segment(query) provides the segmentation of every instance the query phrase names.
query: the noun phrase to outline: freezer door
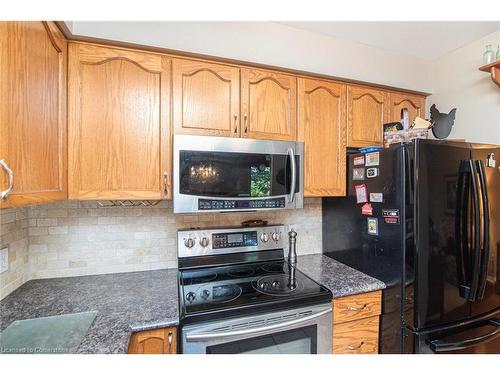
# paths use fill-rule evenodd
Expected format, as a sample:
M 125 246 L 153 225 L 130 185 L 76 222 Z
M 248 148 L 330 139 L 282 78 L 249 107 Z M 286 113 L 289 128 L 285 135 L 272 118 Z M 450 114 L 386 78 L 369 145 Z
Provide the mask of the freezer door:
M 471 212 L 461 212 L 466 221 L 460 221 L 457 193 L 461 175 L 464 181 L 469 181 L 464 166 L 470 159 L 470 145 L 466 143 L 455 143 L 426 140 L 417 140 L 414 144 L 415 175 L 414 179 L 415 203 L 414 208 L 415 224 L 414 264 L 415 282 L 413 286 L 413 323 L 407 319 L 405 323 L 418 329 L 447 324 L 465 319 L 469 316 L 469 305 L 466 293 L 471 272 L 469 255 L 467 251 L 461 257 L 460 239 L 463 243 L 462 250 L 469 248 L 469 238 L 464 234 L 456 238 L 457 223 L 464 224 L 464 227 L 470 228 Z M 470 183 L 466 183 L 468 196 L 472 196 Z M 459 280 L 465 266 L 465 280 Z M 472 203 L 468 198 L 464 204 L 468 206 Z
M 489 316 L 453 327 L 448 329 L 420 333 L 405 329 L 403 335 L 405 339 L 404 353 L 429 354 L 500 354 L 500 314 L 497 315 Z
M 499 264 L 497 247 L 500 242 L 500 146 L 472 144 L 472 159 L 478 168 L 478 177 L 480 188 L 481 214 L 480 217 L 480 246 L 481 250 L 480 259 L 480 270 L 478 286 L 478 295 L 475 301 L 471 305 L 471 314 L 474 316 L 496 309 L 500 309 L 500 281 L 497 280 L 497 291 L 494 286 Z M 480 181 L 484 179 L 484 188 Z

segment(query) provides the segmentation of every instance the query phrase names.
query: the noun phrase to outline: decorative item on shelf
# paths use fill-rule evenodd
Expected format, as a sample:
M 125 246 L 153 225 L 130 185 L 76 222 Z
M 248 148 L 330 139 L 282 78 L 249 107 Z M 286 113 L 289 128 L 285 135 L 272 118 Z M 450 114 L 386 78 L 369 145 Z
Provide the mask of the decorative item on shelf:
M 484 64 L 488 64 L 492 63 L 495 59 L 495 54 L 493 50 L 492 51 L 492 47 L 489 43 L 489 45 L 486 45 L 486 49 L 484 53 L 483 54 L 483 62 Z
M 384 145 L 387 149 L 391 144 L 397 143 L 406 142 L 416 138 L 428 138 L 428 131 L 431 126 L 431 123 L 417 116 L 415 120 L 408 129 L 404 129 L 402 124 L 398 122 L 394 123 L 390 123 L 384 124 Z
M 439 139 L 443 139 L 447 138 L 450 133 L 455 121 L 456 108 L 452 109 L 448 114 L 439 112 L 439 111 L 434 103 L 430 109 L 431 120 L 432 124 L 432 131 L 435 137 Z
M 161 201 L 157 200 L 136 200 L 138 201 L 132 200 L 118 200 L 114 201 L 97 201 L 97 204 L 101 207 L 146 207 L 158 205 L 157 204 Z

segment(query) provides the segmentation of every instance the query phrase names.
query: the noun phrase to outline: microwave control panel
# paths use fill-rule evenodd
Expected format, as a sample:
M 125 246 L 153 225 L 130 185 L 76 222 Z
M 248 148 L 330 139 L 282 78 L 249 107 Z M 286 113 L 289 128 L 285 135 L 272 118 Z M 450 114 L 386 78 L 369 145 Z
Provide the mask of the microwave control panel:
M 198 209 L 201 210 L 211 211 L 232 210 L 264 209 L 268 209 L 285 208 L 285 200 L 284 196 L 279 198 L 274 198 L 254 200 L 242 200 L 230 199 L 222 200 L 204 199 L 202 198 L 198 199 Z

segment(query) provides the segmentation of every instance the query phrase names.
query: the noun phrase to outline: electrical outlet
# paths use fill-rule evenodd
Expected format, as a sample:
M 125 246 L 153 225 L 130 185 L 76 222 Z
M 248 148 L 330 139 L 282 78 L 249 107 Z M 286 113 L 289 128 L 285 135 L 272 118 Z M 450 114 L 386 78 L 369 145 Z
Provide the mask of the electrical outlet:
M 9 248 L 5 248 L 0 250 L 0 274 L 9 270 L 8 249 Z

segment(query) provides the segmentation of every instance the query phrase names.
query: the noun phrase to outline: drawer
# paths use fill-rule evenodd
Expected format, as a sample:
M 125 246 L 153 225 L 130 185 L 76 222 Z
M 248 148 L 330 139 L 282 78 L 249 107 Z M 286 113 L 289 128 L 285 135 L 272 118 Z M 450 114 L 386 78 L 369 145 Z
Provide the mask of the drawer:
M 333 325 L 333 354 L 378 354 L 379 322 L 379 315 L 367 318 L 361 319 Z
M 381 311 L 381 291 L 380 290 L 372 292 L 338 298 L 333 300 L 333 319 L 334 323 L 340 323 L 380 315 Z

